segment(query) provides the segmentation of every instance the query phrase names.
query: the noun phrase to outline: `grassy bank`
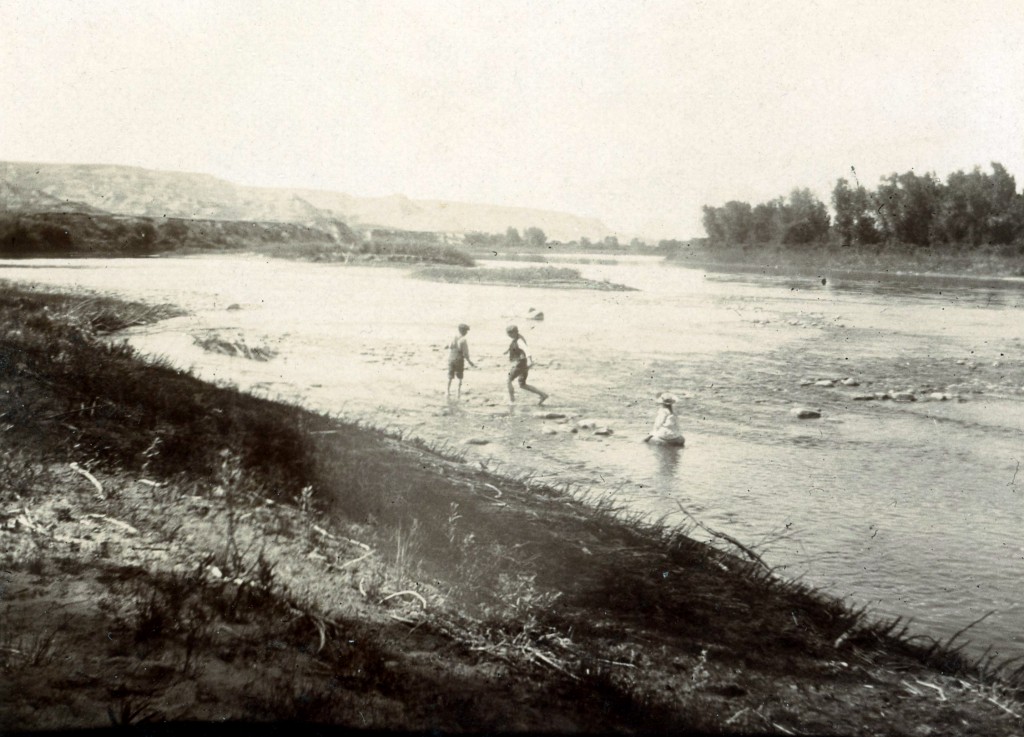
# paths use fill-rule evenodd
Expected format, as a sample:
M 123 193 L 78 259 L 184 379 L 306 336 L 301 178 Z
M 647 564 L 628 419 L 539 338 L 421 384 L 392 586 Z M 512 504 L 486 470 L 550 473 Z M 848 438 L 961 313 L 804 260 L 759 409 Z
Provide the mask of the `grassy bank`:
M 467 283 L 566 289 L 567 288 L 590 289 L 608 291 L 632 291 L 632 288 L 605 280 L 599 281 L 584 278 L 577 269 L 565 267 L 516 267 L 473 269 L 445 266 L 433 266 L 415 270 L 412 275 L 417 278 L 454 283 Z
M 752 269 L 769 273 L 802 273 L 857 272 L 965 275 L 984 277 L 1024 277 L 1024 253 L 1017 247 L 992 246 L 987 248 L 965 249 L 940 245 L 931 247 L 897 246 L 872 246 L 844 247 L 833 244 L 811 244 L 797 247 L 778 244 L 764 245 L 691 244 L 677 249 L 668 257 L 668 261 L 702 268 L 711 267 Z
M 26 730 L 190 720 L 299 721 L 396 730 L 609 732 L 698 730 L 711 733 L 920 734 L 1015 734 L 1021 730 L 1021 672 L 961 658 L 956 644 L 909 636 L 898 623 L 881 623 L 798 584 L 778 580 L 745 549 L 719 550 L 656 523 L 618 513 L 598 489 L 586 494 L 488 474 L 449 451 L 213 386 L 159 363 L 145 362 L 104 336 L 127 322 L 161 318 L 165 309 L 43 294 L 6 287 L 0 293 L 0 460 L 4 467 L 0 509 L 4 616 L 0 625 L 0 661 L 9 695 L 0 703 L 0 728 Z

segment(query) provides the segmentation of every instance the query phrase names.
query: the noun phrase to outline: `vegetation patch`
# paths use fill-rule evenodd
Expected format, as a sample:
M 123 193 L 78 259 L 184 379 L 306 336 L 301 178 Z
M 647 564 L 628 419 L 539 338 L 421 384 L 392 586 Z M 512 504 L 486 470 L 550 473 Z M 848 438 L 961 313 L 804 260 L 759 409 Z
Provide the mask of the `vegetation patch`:
M 241 251 L 264 248 L 288 249 L 338 247 L 353 238 L 345 223 L 333 221 L 316 227 L 292 223 L 254 223 L 248 222 L 56 212 L 40 213 L 8 213 L 0 215 L 0 258 L 62 257 L 134 257 L 158 255 L 172 252 L 183 253 L 218 251 Z
M 263 342 L 254 345 L 243 334 L 225 334 L 221 331 L 215 330 L 209 330 L 202 333 L 193 335 L 193 342 L 205 351 L 232 356 L 237 356 L 258 361 L 267 361 L 275 357 L 279 351 Z
M 546 266 L 544 267 L 519 267 L 470 269 L 454 267 L 430 267 L 419 269 L 413 272 L 413 276 L 424 279 L 454 283 L 467 283 L 571 289 L 590 289 L 608 291 L 636 291 L 633 288 L 605 280 L 600 281 L 583 278 L 578 270 L 572 268 Z

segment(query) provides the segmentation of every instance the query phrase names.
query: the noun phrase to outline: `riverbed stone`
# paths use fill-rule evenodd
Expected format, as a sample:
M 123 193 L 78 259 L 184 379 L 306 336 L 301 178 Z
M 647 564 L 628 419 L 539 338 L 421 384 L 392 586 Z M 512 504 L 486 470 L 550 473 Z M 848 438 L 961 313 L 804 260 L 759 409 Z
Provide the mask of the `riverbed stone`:
M 842 379 L 842 385 L 852 387 L 856 387 L 860 385 L 859 381 L 853 378 L 848 378 Z
M 550 420 L 554 420 L 565 419 L 566 417 L 565 413 L 555 412 L 551 412 L 540 411 L 533 413 L 533 417 L 539 419 Z
M 593 430 L 595 431 L 592 434 L 600 436 L 611 436 L 614 432 L 612 428 L 605 426 L 601 426 Z
M 611 423 L 610 420 L 597 418 L 586 418 L 579 420 L 576 424 L 579 429 L 595 429 L 603 427 L 610 427 Z
M 916 396 L 911 392 L 896 392 L 891 394 L 893 400 L 897 402 L 912 402 L 916 401 Z
M 544 435 L 554 435 L 558 434 L 558 430 L 555 426 L 545 425 L 541 427 L 540 433 Z
M 797 407 L 790 410 L 790 414 L 799 419 L 817 419 L 821 417 L 821 413 L 819 410 L 803 407 Z
M 814 382 L 814 385 L 820 387 L 835 387 L 835 382 L 830 379 L 824 379 L 820 380 Z
M 879 398 L 874 394 L 858 394 L 851 397 L 855 401 L 873 401 Z
M 462 441 L 463 445 L 485 445 L 490 443 L 490 440 L 486 438 L 476 437 L 469 437 Z

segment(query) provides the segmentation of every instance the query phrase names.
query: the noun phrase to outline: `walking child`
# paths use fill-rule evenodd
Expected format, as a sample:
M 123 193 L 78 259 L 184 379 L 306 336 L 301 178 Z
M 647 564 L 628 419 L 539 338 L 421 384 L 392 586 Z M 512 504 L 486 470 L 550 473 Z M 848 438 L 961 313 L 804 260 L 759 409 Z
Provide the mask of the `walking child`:
M 509 325 L 506 330 L 507 335 L 511 338 L 511 343 L 506 352 L 509 356 L 510 364 L 507 384 L 510 402 L 515 402 L 515 393 L 512 381 L 518 380 L 519 387 L 541 397 L 537 405 L 542 405 L 550 395 L 539 389 L 526 383 L 529 371 L 533 364 L 533 359 L 530 353 L 525 339 L 520 334 L 517 325 Z

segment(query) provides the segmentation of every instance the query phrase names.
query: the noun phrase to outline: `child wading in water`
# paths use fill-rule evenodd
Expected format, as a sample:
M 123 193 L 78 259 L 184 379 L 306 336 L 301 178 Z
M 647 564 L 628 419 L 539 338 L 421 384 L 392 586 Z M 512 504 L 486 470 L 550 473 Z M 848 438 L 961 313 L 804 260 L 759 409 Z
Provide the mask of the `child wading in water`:
M 509 325 L 506 330 L 507 334 L 512 340 L 509 348 L 506 352 L 509 356 L 511 366 L 509 371 L 507 384 L 510 402 L 515 402 L 515 393 L 512 381 L 518 379 L 519 386 L 523 389 L 539 396 L 539 406 L 550 396 L 538 388 L 531 386 L 526 383 L 529 371 L 533 364 L 533 359 L 529 352 L 526 341 L 520 334 L 516 325 Z
M 677 418 L 674 412 L 673 407 L 677 400 L 675 396 L 667 393 L 663 393 L 656 399 L 661 405 L 656 415 L 651 433 L 644 438 L 644 442 L 653 442 L 660 444 L 681 447 L 685 445 L 685 440 L 679 428 Z
M 470 360 L 467 337 L 465 337 L 469 330 L 469 326 L 463 323 L 458 326 L 458 334 L 454 337 L 449 345 L 448 376 L 447 395 L 450 396 L 451 383 L 454 378 L 458 378 L 458 397 L 461 398 L 461 389 L 466 362 L 476 369 L 476 365 Z

